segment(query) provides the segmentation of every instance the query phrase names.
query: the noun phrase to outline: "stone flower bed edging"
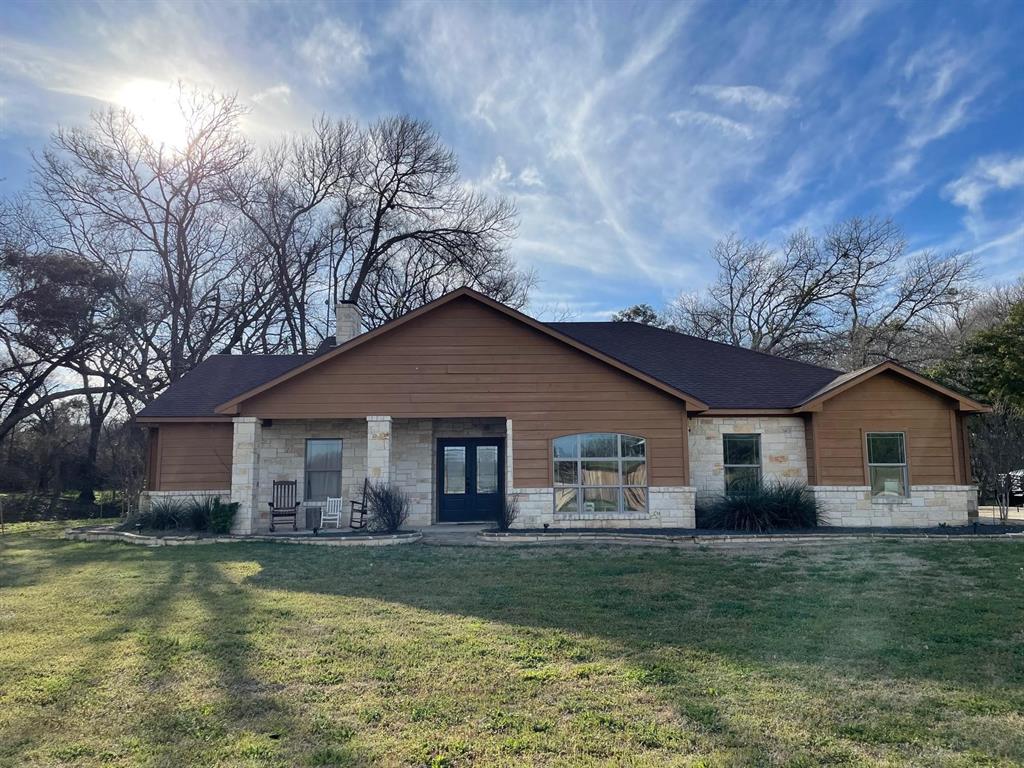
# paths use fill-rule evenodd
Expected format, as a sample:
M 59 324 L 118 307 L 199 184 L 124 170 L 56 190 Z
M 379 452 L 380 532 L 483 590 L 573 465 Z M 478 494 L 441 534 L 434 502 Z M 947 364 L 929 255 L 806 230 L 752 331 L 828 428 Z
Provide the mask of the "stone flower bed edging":
M 482 543 L 493 545 L 538 544 L 548 545 L 569 544 L 620 544 L 669 548 L 718 548 L 783 545 L 788 546 L 802 546 L 823 545 L 851 541 L 952 541 L 956 540 L 973 541 L 1024 541 L 1024 531 L 1001 533 L 957 534 L 913 532 L 900 533 L 891 531 L 844 533 L 840 532 L 828 533 L 729 534 L 630 533 L 569 531 L 553 530 L 544 532 L 534 531 L 480 531 L 477 535 Z
M 64 531 L 64 539 L 76 541 L 113 541 L 152 547 L 248 542 L 265 542 L 322 546 L 387 546 L 416 543 L 423 535 L 417 531 L 392 534 L 327 535 L 321 536 L 303 535 L 299 536 L 279 535 L 208 535 L 190 534 L 159 536 L 117 530 L 111 527 L 71 528 Z

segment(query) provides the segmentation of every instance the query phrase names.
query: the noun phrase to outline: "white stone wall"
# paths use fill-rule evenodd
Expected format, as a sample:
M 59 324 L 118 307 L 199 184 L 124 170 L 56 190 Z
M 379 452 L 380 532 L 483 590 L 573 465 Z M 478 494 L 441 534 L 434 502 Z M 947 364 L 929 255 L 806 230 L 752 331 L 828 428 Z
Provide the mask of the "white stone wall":
M 297 481 L 299 498 L 303 500 L 305 487 L 305 442 L 307 438 L 342 438 L 342 494 L 344 501 L 344 516 L 348 513 L 350 499 L 361 497 L 366 471 L 367 423 L 364 419 L 330 420 L 274 420 L 271 427 L 263 427 L 260 455 L 258 504 L 256 530 L 269 529 L 269 503 L 272 497 L 273 481 Z M 305 528 L 305 513 L 301 510 L 296 520 L 300 530 Z
M 139 502 L 139 511 L 144 512 L 150 510 L 153 503 L 160 500 L 173 499 L 184 501 L 209 497 L 220 497 L 223 502 L 229 502 L 231 498 L 231 488 L 220 490 L 205 490 L 183 491 L 179 490 L 161 491 L 144 491 L 140 493 Z
M 392 424 L 391 481 L 410 497 L 411 507 L 407 527 L 416 529 L 431 525 L 433 520 L 434 456 L 433 425 L 431 419 L 395 419 Z
M 824 524 L 851 527 L 933 527 L 943 523 L 950 525 L 967 525 L 969 512 L 977 506 L 976 488 L 972 486 L 948 485 L 913 485 L 908 497 L 896 501 L 871 496 L 870 486 L 812 486 L 811 490 L 824 507 Z
M 647 513 L 635 513 L 581 512 L 556 515 L 554 511 L 554 488 L 530 489 L 514 489 L 511 494 L 516 498 L 519 509 L 519 515 L 514 523 L 513 528 L 543 528 L 545 523 L 554 528 L 695 528 L 695 489 L 691 487 L 664 487 L 654 486 L 649 488 L 649 503 Z
M 260 494 L 260 469 L 262 441 L 262 421 L 253 417 L 234 417 L 233 422 L 233 442 L 231 488 L 231 500 L 240 504 L 231 533 L 249 534 L 261 529 L 263 522 L 261 515 Z
M 802 418 L 789 416 L 733 417 L 696 417 L 689 419 L 690 482 L 700 496 L 724 494 L 724 467 L 723 434 L 761 434 L 762 477 L 764 481 L 808 481 L 805 429 Z

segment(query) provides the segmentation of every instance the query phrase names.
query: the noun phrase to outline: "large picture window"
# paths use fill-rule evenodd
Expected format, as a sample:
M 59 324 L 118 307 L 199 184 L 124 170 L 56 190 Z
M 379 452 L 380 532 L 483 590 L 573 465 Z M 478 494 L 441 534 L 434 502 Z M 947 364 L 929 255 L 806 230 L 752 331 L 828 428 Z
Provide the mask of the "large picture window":
M 305 459 L 305 490 L 304 501 L 323 501 L 330 497 L 341 497 L 342 453 L 342 439 L 307 439 Z
M 553 441 L 553 474 L 555 489 L 555 512 L 565 514 L 581 512 L 644 512 L 647 508 L 648 500 L 645 438 L 617 433 L 587 433 L 560 437 Z
M 723 440 L 725 493 L 732 496 L 750 493 L 760 487 L 762 476 L 761 453 L 761 434 L 725 434 Z
M 866 434 L 870 488 L 873 496 L 895 496 L 904 497 L 908 495 L 909 484 L 905 434 L 901 432 L 878 432 Z

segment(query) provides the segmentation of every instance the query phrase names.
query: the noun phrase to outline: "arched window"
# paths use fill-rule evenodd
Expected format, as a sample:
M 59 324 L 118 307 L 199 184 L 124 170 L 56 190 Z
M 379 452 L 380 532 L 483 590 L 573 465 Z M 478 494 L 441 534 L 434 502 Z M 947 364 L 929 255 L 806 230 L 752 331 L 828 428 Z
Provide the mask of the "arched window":
M 645 512 L 647 508 L 646 440 L 642 437 L 612 433 L 585 433 L 556 438 L 552 443 L 553 471 L 555 490 L 555 513 L 593 513 Z

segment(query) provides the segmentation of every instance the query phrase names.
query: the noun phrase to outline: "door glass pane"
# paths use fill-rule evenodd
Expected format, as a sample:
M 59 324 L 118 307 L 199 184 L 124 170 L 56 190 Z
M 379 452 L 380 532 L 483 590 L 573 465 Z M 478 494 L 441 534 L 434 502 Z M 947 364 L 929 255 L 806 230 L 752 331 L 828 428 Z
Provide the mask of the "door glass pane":
M 645 510 L 647 506 L 647 488 L 623 488 L 622 491 L 624 511 L 635 512 L 641 512 Z
M 871 466 L 870 475 L 872 494 L 877 496 L 881 494 L 907 496 L 905 480 L 906 475 L 904 466 Z
M 578 484 L 578 475 L 577 471 L 578 465 L 576 461 L 556 461 L 554 465 L 554 481 L 555 485 L 574 485 Z
M 905 464 L 905 458 L 903 434 L 899 433 L 890 433 L 884 434 L 874 433 L 867 436 L 868 445 L 869 463 L 892 464 Z
M 626 435 L 621 435 L 622 457 L 645 457 L 645 452 L 646 442 L 645 438 Z
M 498 446 L 476 446 L 476 475 L 476 492 L 482 494 L 498 493 Z
M 614 512 L 618 511 L 618 506 L 619 488 L 583 488 L 583 512 Z
M 561 488 L 555 490 L 555 513 L 574 513 L 578 511 L 577 496 L 577 490 L 574 488 Z
M 558 438 L 553 441 L 554 458 L 572 458 L 578 456 L 578 444 L 576 435 L 572 435 Z
M 622 463 L 623 467 L 623 485 L 647 485 L 647 478 L 646 465 L 645 461 L 624 460 Z
M 619 466 L 618 461 L 599 461 L 585 460 L 581 462 L 582 483 L 588 485 L 606 486 L 619 485 Z
M 614 433 L 594 433 L 580 435 L 580 455 L 584 457 L 618 457 L 618 435 Z
M 760 435 L 724 435 L 724 464 L 729 465 L 754 465 L 760 463 Z
M 464 494 L 466 490 L 466 465 L 465 446 L 446 446 L 444 450 L 443 458 L 444 464 L 444 494 Z

